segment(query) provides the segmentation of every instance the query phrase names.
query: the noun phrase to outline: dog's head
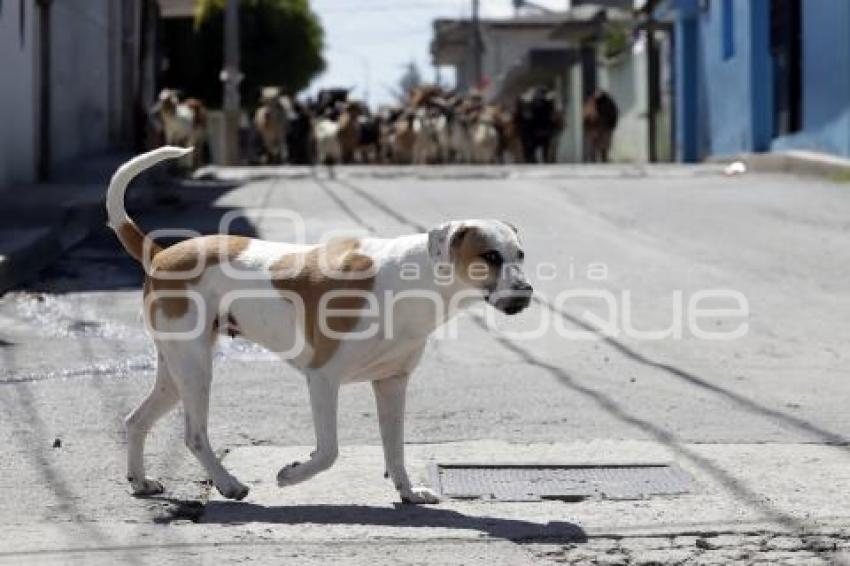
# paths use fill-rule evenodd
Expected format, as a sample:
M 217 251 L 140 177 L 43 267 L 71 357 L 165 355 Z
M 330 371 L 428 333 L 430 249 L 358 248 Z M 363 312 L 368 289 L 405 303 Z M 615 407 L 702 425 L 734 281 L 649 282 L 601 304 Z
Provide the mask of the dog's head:
M 496 220 L 467 220 L 447 222 L 430 230 L 428 236 L 429 254 L 438 268 L 447 268 L 455 283 L 463 288 L 479 291 L 488 304 L 507 314 L 512 315 L 522 311 L 529 305 L 533 291 L 523 271 L 524 253 L 515 227 L 507 222 Z

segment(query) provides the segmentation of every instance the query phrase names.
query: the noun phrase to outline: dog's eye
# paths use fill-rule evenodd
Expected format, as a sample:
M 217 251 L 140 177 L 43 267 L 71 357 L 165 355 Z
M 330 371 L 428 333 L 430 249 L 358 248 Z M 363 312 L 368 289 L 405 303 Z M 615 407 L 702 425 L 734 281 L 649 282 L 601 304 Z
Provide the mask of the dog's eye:
M 500 265 L 504 262 L 500 253 L 496 251 L 489 251 L 481 254 L 481 258 L 485 260 L 488 263 L 492 265 Z
M 522 261 L 524 259 L 525 255 L 523 250 L 518 250 L 517 255 L 518 260 Z

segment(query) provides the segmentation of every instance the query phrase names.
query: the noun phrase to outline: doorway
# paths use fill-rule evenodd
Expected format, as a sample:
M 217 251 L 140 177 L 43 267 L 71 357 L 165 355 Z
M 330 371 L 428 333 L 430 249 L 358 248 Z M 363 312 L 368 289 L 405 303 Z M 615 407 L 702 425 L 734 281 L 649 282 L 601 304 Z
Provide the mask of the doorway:
M 799 131 L 802 127 L 802 13 L 801 8 L 802 0 L 771 0 L 770 11 L 770 48 L 773 70 L 773 127 L 774 137 L 790 134 Z

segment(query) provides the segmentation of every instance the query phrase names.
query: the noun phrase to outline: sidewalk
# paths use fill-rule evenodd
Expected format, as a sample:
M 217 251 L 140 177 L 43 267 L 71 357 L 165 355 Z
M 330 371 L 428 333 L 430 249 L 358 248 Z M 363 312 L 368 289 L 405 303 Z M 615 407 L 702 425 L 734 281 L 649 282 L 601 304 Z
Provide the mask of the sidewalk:
M 810 445 L 707 444 L 667 445 L 655 442 L 602 440 L 582 443 L 516 444 L 494 441 L 475 441 L 407 446 L 412 481 L 435 487 L 440 480 L 434 476 L 435 464 L 564 464 L 576 466 L 678 465 L 693 479 L 688 493 L 638 498 L 602 493 L 577 501 L 550 499 L 527 501 L 445 498 L 438 506 L 399 506 L 391 482 L 381 478 L 384 462 L 380 446 L 344 446 L 336 466 L 304 483 L 282 489 L 273 481 L 278 466 L 307 457 L 312 447 L 242 447 L 229 453 L 224 460 L 231 471 L 253 489 L 244 502 L 225 501 L 215 490 L 198 522 L 202 524 L 244 525 L 244 535 L 305 542 L 404 540 L 409 543 L 456 541 L 521 543 L 530 553 L 523 562 L 505 556 L 496 563 L 527 563 L 550 560 L 574 563 L 652 564 L 728 562 L 738 560 L 792 564 L 840 563 L 850 549 L 848 526 L 841 519 L 850 503 L 850 494 L 833 492 L 829 487 L 850 481 L 846 448 Z M 387 563 L 403 558 L 414 563 L 427 559 L 412 548 L 395 551 Z M 453 562 L 464 562 L 464 548 L 458 548 Z
M 47 266 L 64 252 L 84 239 L 92 228 L 105 221 L 104 197 L 108 181 L 117 166 L 127 158 L 127 154 L 117 153 L 88 159 L 73 166 L 59 169 L 52 175 L 56 182 L 8 187 L 0 191 L 0 294 L 25 281 Z
M 811 151 L 795 150 L 758 153 L 744 153 L 731 156 L 717 156 L 709 158 L 708 163 L 728 163 L 738 161 L 745 163 L 749 172 L 762 173 L 783 173 L 797 175 L 821 177 L 838 182 L 850 182 L 850 159 L 834 155 Z
M 224 460 L 229 469 L 253 490 L 243 502 L 225 501 L 212 489 L 205 504 L 165 497 L 174 507 L 155 524 L 116 521 L 106 513 L 93 524 L 4 525 L 7 539 L 0 554 L 0 564 L 35 558 L 41 563 L 80 561 L 89 564 L 110 564 L 130 553 L 144 563 L 159 564 L 194 558 L 215 547 L 217 560 L 269 562 L 283 558 L 306 564 L 327 564 L 334 560 L 358 564 L 681 564 L 727 564 L 731 562 L 786 564 L 845 564 L 850 550 L 850 531 L 841 518 L 850 502 L 850 493 L 832 488 L 850 481 L 846 447 L 799 444 L 683 444 L 676 447 L 654 442 L 603 440 L 571 443 L 529 444 L 483 441 L 407 445 L 408 467 L 414 482 L 434 486 L 433 464 L 507 463 L 518 464 L 619 465 L 676 463 L 693 479 L 690 491 L 677 495 L 619 499 L 602 494 L 582 500 L 504 501 L 444 498 L 438 505 L 401 505 L 391 483 L 383 477 L 384 462 L 379 445 L 344 445 L 334 467 L 302 484 L 279 489 L 274 478 L 279 466 L 307 457 L 312 447 L 251 446 L 234 449 Z

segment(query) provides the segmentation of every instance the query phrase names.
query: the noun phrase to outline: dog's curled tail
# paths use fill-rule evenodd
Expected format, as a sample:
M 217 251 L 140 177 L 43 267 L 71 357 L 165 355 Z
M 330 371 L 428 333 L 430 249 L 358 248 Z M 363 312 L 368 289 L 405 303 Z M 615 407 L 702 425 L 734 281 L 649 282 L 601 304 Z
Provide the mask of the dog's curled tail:
M 112 177 L 107 191 L 106 202 L 108 218 L 108 224 L 116 234 L 126 251 L 135 259 L 146 266 L 150 261 L 162 248 L 144 234 L 126 212 L 124 204 L 125 193 L 128 185 L 140 173 L 162 161 L 183 157 L 191 153 L 194 149 L 171 146 L 164 146 L 138 156 L 123 164 Z

